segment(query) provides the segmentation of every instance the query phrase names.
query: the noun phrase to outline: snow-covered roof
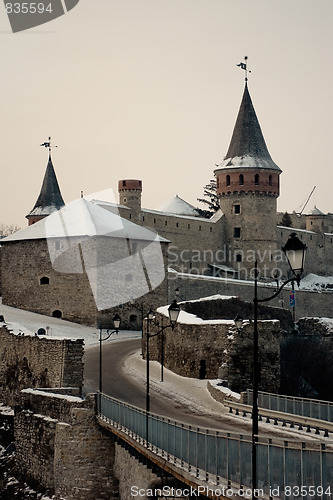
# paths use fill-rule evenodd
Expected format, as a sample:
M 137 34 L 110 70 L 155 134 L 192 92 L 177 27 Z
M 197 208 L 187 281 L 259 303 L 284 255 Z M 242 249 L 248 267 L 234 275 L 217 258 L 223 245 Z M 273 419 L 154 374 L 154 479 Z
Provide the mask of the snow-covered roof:
M 98 205 L 83 198 L 80 198 L 72 202 L 38 222 L 11 235 L 1 240 L 2 243 L 24 240 L 91 236 L 106 236 L 116 238 L 126 238 L 149 241 L 169 242 L 166 239 L 159 236 L 154 232 L 125 219 L 116 214 L 98 206 Z
M 298 233 L 296 232 L 302 233 L 315 234 L 315 232 L 313 231 L 302 229 L 291 227 L 278 225 L 277 228 L 281 229 L 285 229 L 291 232 L 293 232 Z
M 313 209 L 313 210 L 310 211 L 309 215 L 326 215 L 321 211 L 320 211 L 315 205 Z
M 195 207 L 184 200 L 177 195 L 175 197 L 157 208 L 157 211 L 162 212 L 171 213 L 179 215 L 199 216 L 199 212 Z
M 250 155 L 244 154 L 246 155 L 237 156 L 230 158 L 230 157 L 225 159 L 218 165 L 218 169 L 234 169 L 232 168 L 260 169 L 275 170 L 282 171 L 276 166 L 271 166 L 274 162 L 268 159 Z

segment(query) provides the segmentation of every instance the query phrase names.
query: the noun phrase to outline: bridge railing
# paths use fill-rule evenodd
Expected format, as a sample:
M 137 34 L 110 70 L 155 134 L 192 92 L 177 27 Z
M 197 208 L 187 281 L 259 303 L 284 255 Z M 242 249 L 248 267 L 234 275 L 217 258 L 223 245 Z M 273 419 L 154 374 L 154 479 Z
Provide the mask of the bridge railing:
M 251 488 L 251 439 L 249 435 L 243 436 L 239 434 L 192 426 L 150 413 L 148 417 L 148 440 L 146 440 L 147 426 L 147 416 L 145 411 L 110 397 L 102 394 L 98 398 L 98 415 L 109 424 L 121 430 L 170 462 L 203 479 L 212 481 L 217 485 L 224 484 L 234 487 L 241 485 L 245 488 Z M 333 498 L 333 452 L 325 449 L 325 445 L 309 446 L 298 441 L 292 442 L 262 438 L 258 438 L 257 464 L 258 489 L 262 490 L 262 495 L 273 496 L 287 500 L 299 497 L 300 487 L 316 487 L 315 496 L 312 488 L 307 495 L 303 493 L 302 497 L 311 499 L 323 496 L 325 491 L 331 495 L 325 498 Z M 289 487 L 295 490 L 285 489 Z
M 275 411 L 290 413 L 307 417 L 333 422 L 333 402 L 304 398 L 295 397 L 268 393 L 260 391 L 258 395 L 258 407 L 265 408 Z M 252 390 L 246 390 L 247 404 L 252 404 Z

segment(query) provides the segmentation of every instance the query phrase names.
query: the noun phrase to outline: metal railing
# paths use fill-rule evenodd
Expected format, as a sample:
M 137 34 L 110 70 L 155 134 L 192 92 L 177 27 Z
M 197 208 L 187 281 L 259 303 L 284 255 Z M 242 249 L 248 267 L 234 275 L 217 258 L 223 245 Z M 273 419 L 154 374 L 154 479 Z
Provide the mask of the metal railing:
M 258 405 L 262 408 L 266 408 L 275 411 L 284 412 L 311 418 L 333 422 L 333 402 L 304 398 L 283 395 L 273 394 L 265 392 L 259 392 L 258 397 Z M 252 390 L 246 390 L 247 398 L 246 404 L 252 404 Z
M 251 436 L 243 436 L 239 434 L 192 426 L 150 413 L 148 414 L 149 444 L 146 440 L 146 420 L 147 416 L 145 411 L 105 395 L 98 394 L 98 412 L 100 417 L 110 425 L 122 431 L 168 461 L 173 463 L 187 471 L 216 485 L 225 484 L 234 488 L 251 488 Z M 325 499 L 333 498 L 333 452 L 325 449 L 325 444 L 307 445 L 298 441 L 292 442 L 262 438 L 258 438 L 257 459 L 257 469 L 259 496 L 267 496 L 285 499 L 299 498 L 298 490 L 303 486 L 302 498 L 309 499 L 323 496 L 325 491 L 330 494 Z M 304 488 L 316 487 L 315 495 L 312 488 L 307 496 Z

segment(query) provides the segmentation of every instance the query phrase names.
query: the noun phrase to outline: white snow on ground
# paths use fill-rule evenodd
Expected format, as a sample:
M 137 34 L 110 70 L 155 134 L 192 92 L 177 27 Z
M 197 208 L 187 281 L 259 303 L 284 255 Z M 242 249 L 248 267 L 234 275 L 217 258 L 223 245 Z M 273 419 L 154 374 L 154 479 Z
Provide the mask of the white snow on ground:
M 216 294 L 217 295 L 213 295 L 204 297 L 197 299 L 182 301 L 188 303 L 193 303 L 209 301 L 216 300 L 230 300 L 235 298 L 239 298 L 237 296 L 233 296 Z M 180 304 L 182 303 L 181 301 Z
M 234 321 L 232 320 L 214 319 L 216 320 L 205 320 L 193 314 L 185 312 L 186 311 L 181 310 L 178 318 L 177 322 L 183 324 L 210 324 L 221 324 L 234 325 Z M 162 306 L 157 309 L 157 312 L 164 315 L 164 316 L 169 317 L 168 310 L 168 306 Z
M 221 380 L 220 379 L 216 379 L 214 380 L 210 380 L 210 382 L 211 386 L 220 391 L 226 396 L 228 397 L 232 397 L 239 400 L 241 399 L 241 395 L 240 394 L 233 391 L 227 387 L 220 385 L 221 384 Z
M 197 414 L 215 414 L 231 422 L 237 422 L 248 427 L 250 433 L 251 420 L 238 416 L 229 414 L 227 408 L 213 399 L 207 388 L 207 380 L 201 380 L 192 378 L 182 377 L 164 368 L 164 382 L 160 383 L 160 364 L 155 361 L 150 361 L 150 386 L 157 392 L 162 393 L 175 403 L 184 405 Z M 56 318 L 46 316 L 14 308 L 0 304 L 0 312 L 4 317 L 6 323 L 15 323 L 15 328 L 20 327 L 21 331 L 29 331 L 33 336 L 39 328 L 49 326 L 49 334 L 42 338 L 59 338 L 84 339 L 86 348 L 98 345 L 99 333 L 97 328 L 89 327 Z M 124 361 L 124 370 L 144 385 L 146 381 L 146 362 L 141 358 L 140 351 L 129 357 Z M 301 431 L 290 431 L 279 429 L 261 421 L 260 428 L 272 431 L 278 436 L 287 436 L 291 439 L 296 438 L 295 434 L 304 441 L 322 439 L 313 434 L 307 435 Z M 119 335 L 113 335 L 109 341 L 122 341 L 141 337 L 141 332 L 127 331 L 120 330 Z M 324 318 L 323 321 L 327 321 L 332 324 L 333 320 Z M 230 389 L 220 387 L 224 392 Z M 325 439 L 326 444 L 332 441 Z M 31 392 L 32 389 L 25 389 Z M 3 407 L 4 412 L 8 411 Z
M 328 328 L 329 332 L 329 333 L 333 333 L 333 318 L 318 318 L 319 323 L 321 323 L 325 325 Z
M 99 332 L 98 328 L 91 327 L 56 318 L 51 317 L 15 308 L 0 304 L 0 315 L 3 315 L 8 329 L 16 334 L 33 335 L 42 327 L 49 333 L 45 336 L 39 336 L 43 338 L 53 339 L 57 338 L 84 339 L 85 348 L 92 346 L 97 345 L 99 341 Z M 141 338 L 141 331 L 136 331 L 120 330 L 118 335 L 113 334 L 107 342 L 128 340 L 127 339 Z
M 315 290 L 319 291 L 328 290 L 333 291 L 333 276 L 320 276 L 313 274 L 309 274 L 303 278 L 302 279 L 300 283 L 300 289 L 305 290 Z
M 224 421 L 235 425 L 234 432 L 243 432 L 246 427 L 246 432 L 251 433 L 252 422 L 250 416 L 245 418 L 240 415 L 230 414 L 229 409 L 222 404 L 216 401 L 210 394 L 207 388 L 207 380 L 203 380 L 185 377 L 183 377 L 172 372 L 164 367 L 163 384 L 160 380 L 161 365 L 156 361 L 150 361 L 150 387 L 155 391 L 162 394 L 170 399 L 172 403 L 186 406 L 192 412 L 197 415 L 214 415 L 220 418 Z M 260 430 L 271 433 L 277 438 L 287 438 L 290 442 L 296 439 L 303 442 L 308 441 L 322 441 L 323 437 L 318 435 L 306 433 L 306 430 L 301 431 L 295 428 L 291 429 L 276 426 L 263 422 L 259 423 Z M 137 352 L 127 357 L 124 364 L 123 369 L 137 381 L 143 385 L 146 383 L 146 363 L 141 356 L 140 351 Z M 328 449 L 333 446 L 333 442 L 332 438 L 324 438 Z M 220 388 L 224 391 L 231 391 L 227 388 Z M 215 425 L 212 421 L 212 429 Z
M 207 389 L 207 380 L 202 380 L 193 378 L 183 377 L 176 374 L 164 367 L 163 374 L 163 383 L 160 382 L 160 376 L 161 366 L 159 362 L 155 361 L 150 361 L 149 365 L 150 377 L 150 387 L 180 404 L 183 404 L 195 412 L 204 414 L 208 412 L 220 415 L 228 412 L 228 409 L 213 399 Z M 131 375 L 143 385 L 146 383 L 146 363 L 141 356 L 140 351 L 137 351 L 136 353 L 126 358 L 124 365 L 124 370 Z

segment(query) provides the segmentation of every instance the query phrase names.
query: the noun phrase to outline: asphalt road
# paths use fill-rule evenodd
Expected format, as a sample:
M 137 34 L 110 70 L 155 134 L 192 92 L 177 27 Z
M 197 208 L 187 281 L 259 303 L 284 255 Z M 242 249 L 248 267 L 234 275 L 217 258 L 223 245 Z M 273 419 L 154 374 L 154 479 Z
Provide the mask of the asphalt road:
M 146 390 L 144 385 L 135 380 L 133 376 L 127 374 L 123 368 L 124 362 L 126 358 L 139 350 L 141 346 L 141 339 L 118 342 L 111 342 L 103 345 L 103 392 L 115 398 L 144 409 L 146 405 Z M 151 387 L 150 392 L 150 408 L 151 412 L 166 416 L 173 419 L 193 425 L 219 429 L 229 431 L 240 431 L 241 429 L 235 427 L 235 422 L 230 422 L 229 418 L 222 415 L 220 417 L 215 414 L 210 414 L 209 411 L 199 412 L 180 404 L 172 398 L 168 398 L 166 394 L 156 393 Z M 99 347 L 94 347 L 87 350 L 84 356 L 85 374 L 84 393 L 93 392 L 97 392 L 99 385 Z M 244 422 L 243 432 L 250 432 L 250 426 Z

